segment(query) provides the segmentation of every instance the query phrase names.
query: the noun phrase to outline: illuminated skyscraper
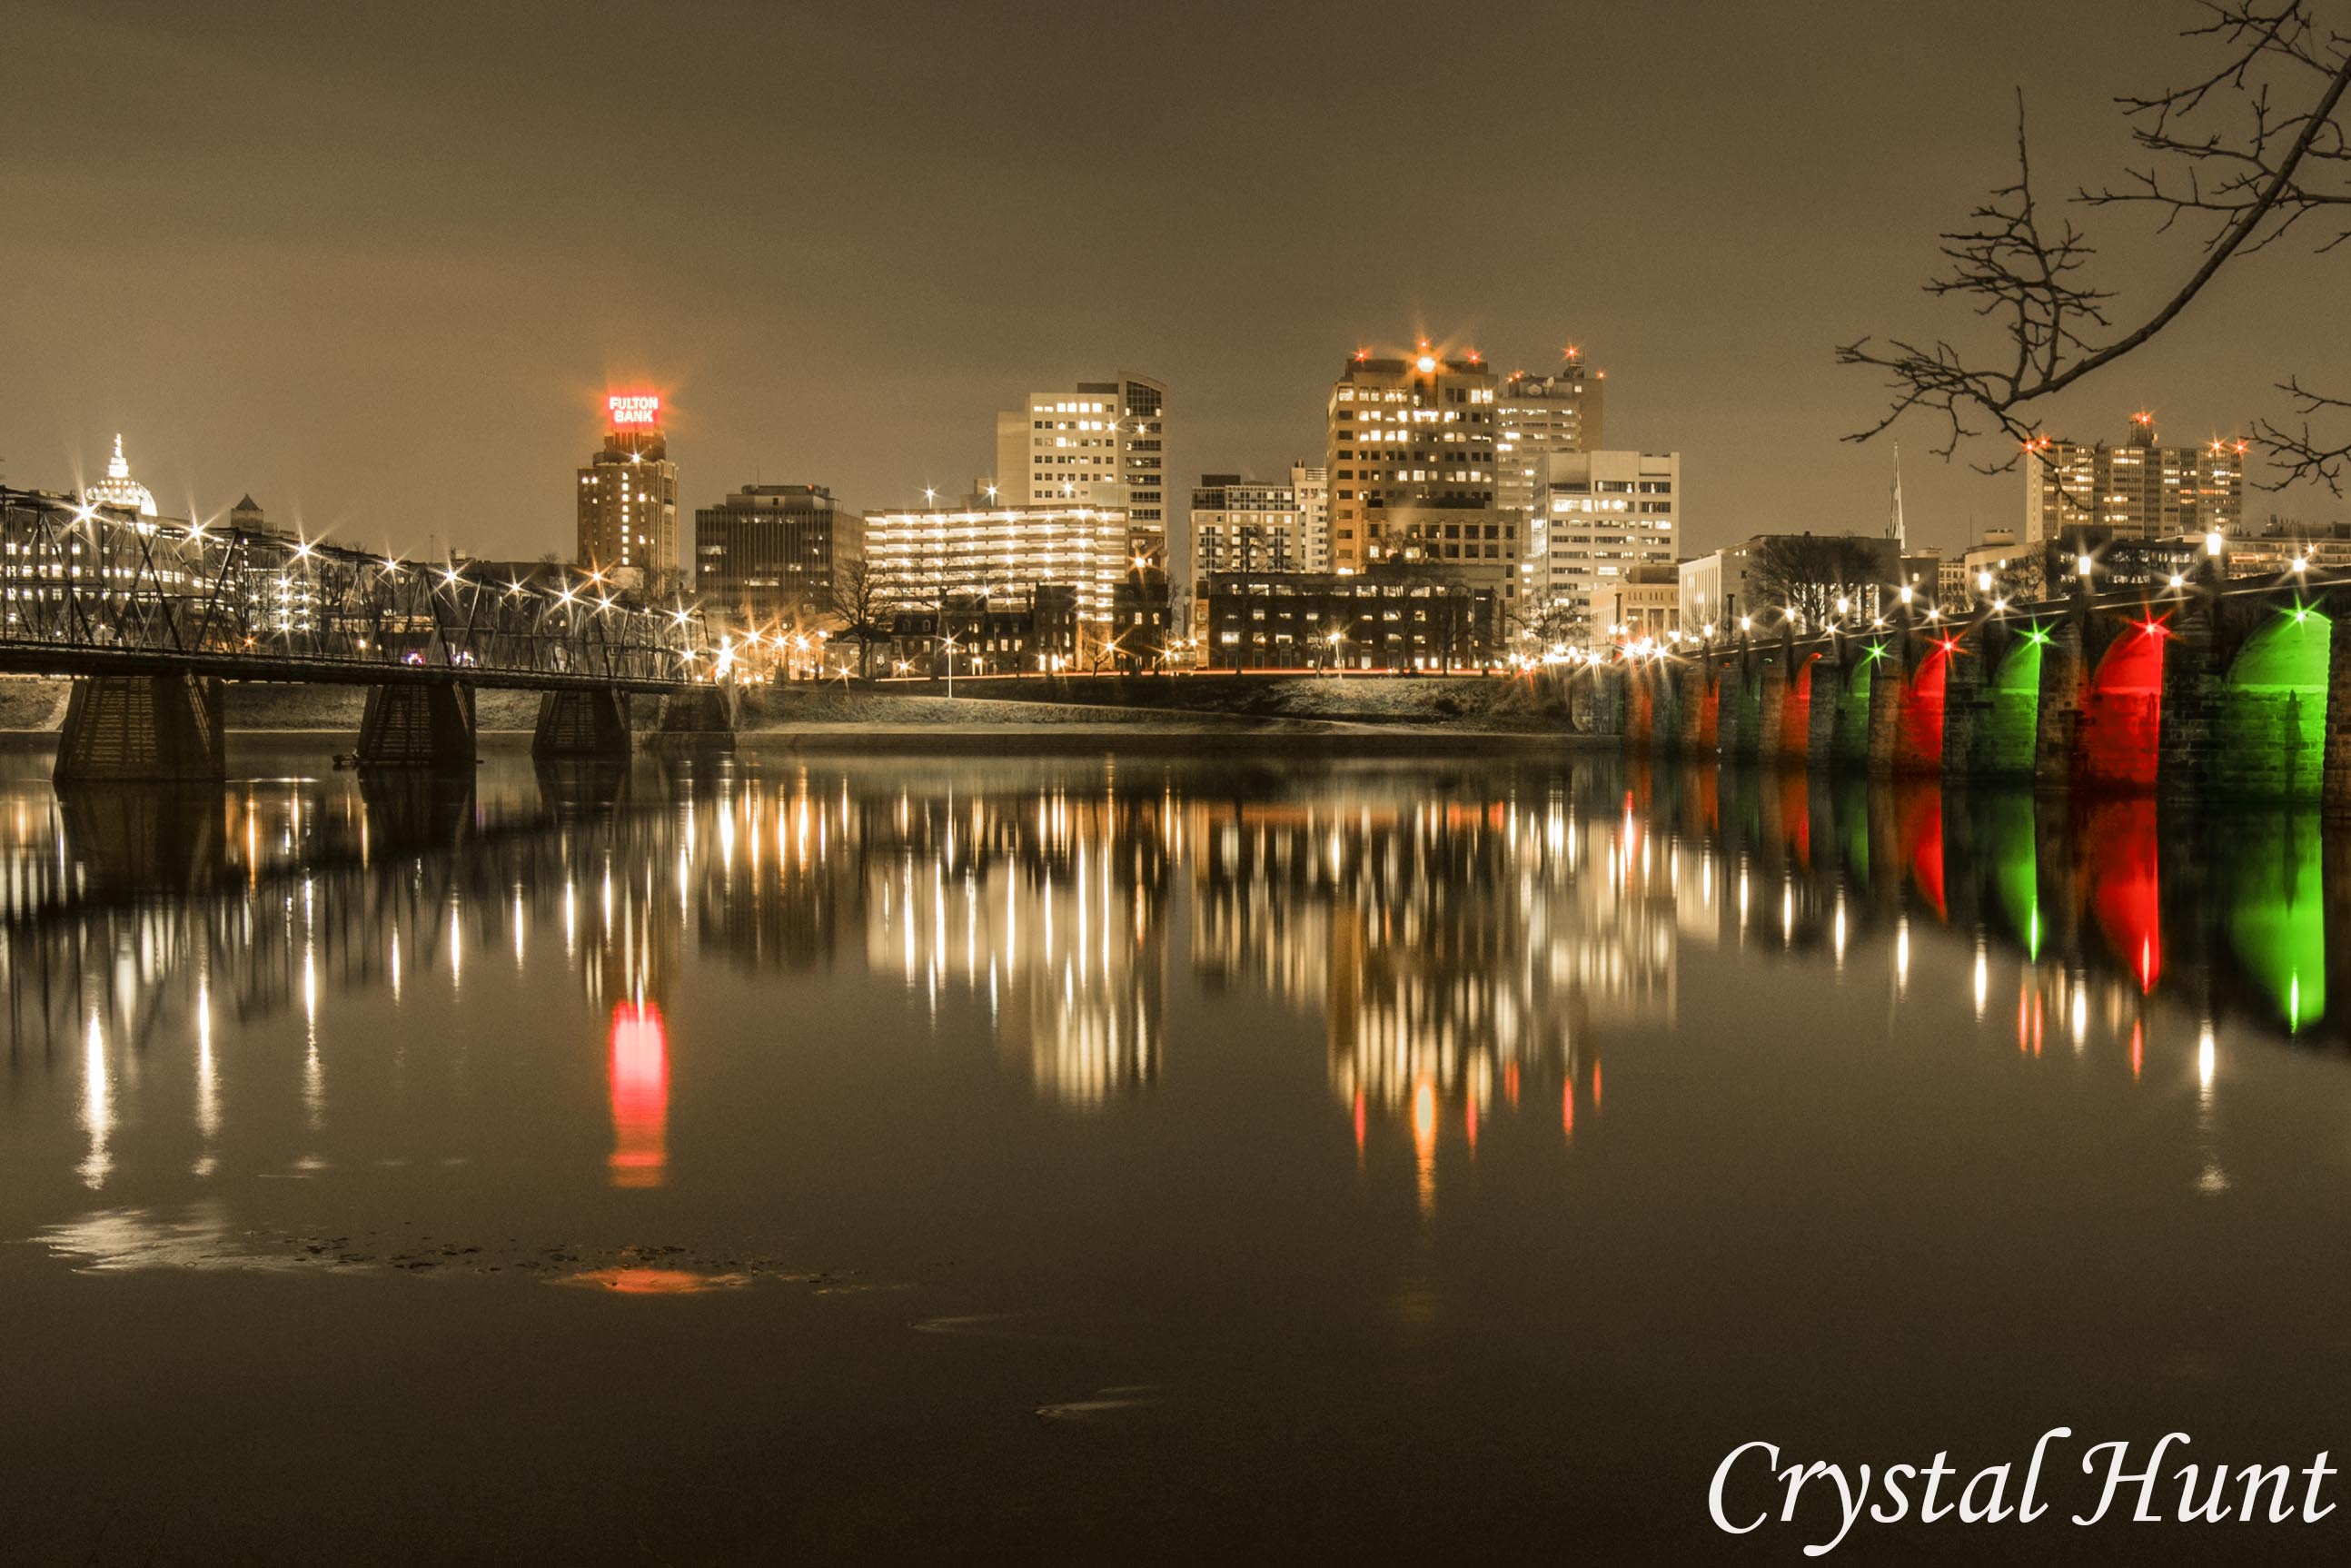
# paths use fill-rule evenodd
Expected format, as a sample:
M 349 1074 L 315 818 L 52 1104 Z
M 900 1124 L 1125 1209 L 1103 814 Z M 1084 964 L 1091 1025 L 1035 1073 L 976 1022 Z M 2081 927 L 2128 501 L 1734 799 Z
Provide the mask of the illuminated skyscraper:
M 1496 376 L 1473 350 L 1459 358 L 1440 357 L 1425 345 L 1411 358 L 1373 358 L 1366 350 L 1349 361 L 1335 384 L 1327 408 L 1332 561 L 1340 571 L 1361 571 L 1384 561 L 1426 562 L 1453 570 L 1465 580 L 1515 598 L 1522 548 L 1516 523 L 1502 518 L 1495 505 Z
M 1566 349 L 1560 369 L 1546 376 L 1514 371 L 1499 388 L 1496 407 L 1496 504 L 1505 517 L 1517 523 L 1526 549 L 1526 576 L 1533 580 L 1529 586 L 1539 590 L 1547 572 L 1548 539 L 1545 513 L 1534 504 L 1543 483 L 1545 459 L 1556 453 L 1593 453 L 1603 446 L 1603 396 L 1605 372 L 1589 370 L 1576 347 Z
M 676 506 L 676 466 L 667 458 L 665 437 L 660 424 L 660 399 L 654 394 L 622 394 L 607 398 L 611 422 L 601 450 L 578 473 L 578 562 L 586 569 L 609 573 L 617 584 L 656 594 L 674 589 L 679 574 Z
M 1115 381 L 1078 383 L 1073 391 L 1031 392 L 1022 409 L 1000 413 L 998 419 L 998 465 L 995 501 L 1012 507 L 1086 506 L 1121 507 L 1127 517 L 1133 553 L 1163 569 L 1167 564 L 1165 441 L 1165 384 L 1125 374 Z

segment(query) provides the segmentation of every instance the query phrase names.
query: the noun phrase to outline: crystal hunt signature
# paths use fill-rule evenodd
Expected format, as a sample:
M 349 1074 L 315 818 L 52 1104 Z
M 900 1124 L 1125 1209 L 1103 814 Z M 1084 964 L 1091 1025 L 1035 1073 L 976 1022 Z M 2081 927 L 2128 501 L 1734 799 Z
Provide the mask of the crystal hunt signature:
M 1834 1551 L 1865 1516 L 1875 1524 L 1899 1524 L 1913 1517 L 1930 1525 L 1956 1516 L 1959 1523 L 2034 1522 L 2053 1510 L 2042 1498 L 2046 1469 L 2053 1488 L 2065 1469 L 2061 1459 L 2052 1470 L 2053 1447 L 2074 1436 L 2070 1427 L 2050 1428 L 2036 1442 L 2011 1505 L 2014 1466 L 2007 1461 L 1979 1469 L 1959 1488 L 1955 1501 L 1944 1485 L 1959 1476 L 1944 1450 L 1928 1465 L 1847 1466 L 1816 1460 L 1782 1465 L 1780 1447 L 1762 1439 L 1741 1444 L 1724 1457 L 1713 1473 L 1707 1501 L 1712 1522 L 1727 1533 L 1745 1535 L 1773 1522 L 1806 1525 L 1824 1537 L 1803 1545 L 1803 1555 L 1815 1558 Z M 2174 1431 L 2152 1445 L 2140 1463 L 2128 1442 L 2110 1439 L 2083 1451 L 2079 1469 L 2099 1486 L 2096 1500 L 2064 1516 L 2085 1527 L 2110 1518 L 2142 1522 L 2317 1522 L 2335 1508 L 2320 1500 L 2325 1480 L 2337 1472 L 2323 1450 L 2306 1466 L 2179 1463 L 2192 1439 Z

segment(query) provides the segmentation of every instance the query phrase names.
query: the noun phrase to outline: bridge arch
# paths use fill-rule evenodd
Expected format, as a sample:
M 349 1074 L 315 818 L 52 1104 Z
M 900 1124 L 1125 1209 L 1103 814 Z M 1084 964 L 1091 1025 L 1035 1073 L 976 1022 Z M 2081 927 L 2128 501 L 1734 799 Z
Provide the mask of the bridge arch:
M 1832 759 L 1838 763 L 1861 762 L 1867 760 L 1870 706 L 1874 667 L 1886 652 L 1884 643 L 1872 643 L 1858 651 L 1838 695 L 1833 734 Z
M 1980 753 L 1983 768 L 1997 773 L 2030 774 L 2033 770 L 2037 740 L 2043 660 L 2048 634 L 2037 625 L 2026 629 L 1997 661 L 1991 674 L 1987 709 L 1983 716 Z
M 2157 779 L 2161 727 L 2164 655 L 2170 631 L 2158 618 L 2128 622 L 2117 632 L 2100 659 L 2085 693 L 2074 767 L 2081 780 L 2094 787 L 2136 789 L 2153 789 Z
M 1949 668 L 1955 643 L 1947 639 L 1931 643 L 1900 690 L 1896 722 L 1894 765 L 1898 771 L 1938 772 L 1943 764 Z
M 2248 639 L 2229 669 L 2213 770 L 2216 783 L 2231 793 L 2276 799 L 2314 799 L 2320 791 L 2325 750 L 2332 623 L 2327 616 L 2304 605 L 2280 611 Z
M 1821 656 L 1816 649 L 1794 654 L 1782 699 L 1781 734 L 1766 739 L 1778 754 L 1792 761 L 1802 761 L 1808 756 L 1814 667 Z

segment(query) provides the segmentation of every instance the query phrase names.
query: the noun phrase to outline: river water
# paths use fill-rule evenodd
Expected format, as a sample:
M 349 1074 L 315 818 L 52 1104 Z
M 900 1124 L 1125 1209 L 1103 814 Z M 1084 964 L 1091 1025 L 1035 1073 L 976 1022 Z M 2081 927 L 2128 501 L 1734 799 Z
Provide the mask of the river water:
M 1828 1460 L 2020 1462 L 2045 1427 L 2143 1442 L 2178 1428 L 2211 1458 L 2295 1463 L 2346 1438 L 2351 1271 L 2332 1221 L 2351 1207 L 2351 1072 L 2334 1018 L 2350 862 L 2309 812 L 2227 816 L 1565 758 L 1415 763 L 762 757 L 547 774 L 506 753 L 458 785 L 331 772 L 318 757 L 246 753 L 223 790 L 53 792 L 37 756 L 0 768 L 5 1077 L 0 1079 L 0 1559 L 39 1562 L 748 1561 L 805 1552 L 1091 1561 L 1247 1556 L 1794 1561 L 1803 1533 L 1726 1537 L 1707 1521 L 1708 1478 L 1746 1440 Z M 1991 1537 L 1944 1529 L 1899 1536 L 1899 1556 L 2227 1554 L 2194 1533 Z M 1844 1552 L 1885 1561 L 1886 1531 Z

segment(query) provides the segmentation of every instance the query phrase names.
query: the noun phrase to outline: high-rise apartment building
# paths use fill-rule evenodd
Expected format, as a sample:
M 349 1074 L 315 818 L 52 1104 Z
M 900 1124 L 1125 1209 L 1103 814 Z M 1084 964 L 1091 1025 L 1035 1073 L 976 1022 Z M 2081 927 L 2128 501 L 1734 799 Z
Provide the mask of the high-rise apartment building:
M 1124 374 L 1114 381 L 1079 382 L 1072 391 L 1031 392 L 1023 408 L 998 415 L 997 499 L 1012 507 L 1110 507 L 1123 512 L 1133 538 L 1130 552 L 1162 569 L 1168 563 L 1165 426 L 1166 388 L 1163 382 Z
M 828 487 L 810 484 L 754 485 L 728 495 L 720 505 L 695 511 L 695 591 L 706 613 L 737 626 L 761 627 L 778 620 L 811 620 L 831 610 L 835 575 L 862 555 L 862 527 L 858 517 L 843 515 Z
M 911 608 L 937 608 L 949 599 L 986 598 L 1003 602 L 1025 601 L 1037 589 L 1060 586 L 1075 591 L 1079 619 L 1097 629 L 1110 621 L 1115 591 L 1132 569 L 1128 519 L 1121 508 L 1090 507 L 1019 507 L 996 505 L 865 513 L 863 520 L 863 553 L 883 603 Z
M 586 569 L 608 573 L 618 585 L 656 593 L 674 587 L 679 574 L 675 465 L 667 458 L 657 395 L 621 394 L 608 398 L 610 423 L 601 447 L 578 473 L 577 561 Z
M 2037 439 L 2024 455 L 2026 554 L 2034 555 L 2074 528 L 2098 528 L 2114 538 L 2171 539 L 2214 530 L 2234 535 L 2241 524 L 2244 441 L 2216 439 L 2202 446 L 2158 445 L 2151 413 L 2134 413 L 2129 436 L 2120 446 Z
M 1566 349 L 1560 369 L 1545 376 L 1515 371 L 1499 385 L 1496 402 L 1497 508 L 1518 527 L 1525 553 L 1524 587 L 1539 591 L 1547 567 L 1548 539 L 1546 514 L 1534 505 L 1546 457 L 1555 453 L 1595 452 L 1604 446 L 1603 397 L 1605 372 L 1587 367 L 1578 348 Z
M 1360 572 L 1384 560 L 1426 561 L 1454 570 L 1465 580 L 1493 587 L 1506 599 L 1516 596 L 1522 548 L 1516 523 L 1502 518 L 1495 505 L 1496 376 L 1473 351 L 1460 358 L 1439 357 L 1425 346 L 1409 358 L 1374 358 L 1363 351 L 1349 361 L 1334 384 L 1328 405 L 1328 455 L 1332 565 L 1339 570 Z
M 1674 562 L 1677 555 L 1680 491 L 1679 455 L 1600 451 L 1551 454 L 1544 458 L 1533 505 L 1544 513 L 1548 546 L 1540 589 L 1546 610 L 1566 628 L 1596 633 L 1596 594 L 1624 578 L 1634 564 Z

